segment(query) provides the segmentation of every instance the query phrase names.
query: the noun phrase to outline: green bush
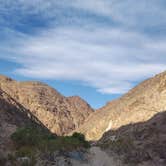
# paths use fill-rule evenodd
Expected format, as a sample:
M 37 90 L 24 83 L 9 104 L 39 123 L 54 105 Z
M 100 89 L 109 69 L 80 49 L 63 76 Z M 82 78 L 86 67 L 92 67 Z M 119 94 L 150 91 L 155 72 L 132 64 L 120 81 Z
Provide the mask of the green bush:
M 50 140 L 46 142 L 45 141 L 45 146 L 44 146 L 47 150 L 48 151 L 63 150 L 71 150 L 80 148 L 84 147 L 82 148 L 89 148 L 90 146 L 88 142 L 84 140 L 80 140 L 78 137 L 68 136 L 60 136 L 62 137 L 58 137 L 55 139 Z
M 35 148 L 33 147 L 25 146 L 20 148 L 16 151 L 15 156 L 17 158 L 27 157 L 29 158 L 29 162 L 28 160 L 22 161 L 21 165 L 24 166 L 35 166 L 36 162 L 36 156 L 37 152 Z
M 36 152 L 36 151 L 33 147 L 27 146 L 23 146 L 25 147 L 22 147 L 17 150 L 15 155 L 17 156 L 15 157 L 27 157 L 31 158 L 35 156 Z
M 73 135 L 71 137 L 80 141 L 80 143 L 82 143 L 85 148 L 90 148 L 90 145 L 88 141 L 86 141 L 85 136 L 83 134 L 75 132 L 74 134 L 73 132 Z
M 85 141 L 85 136 L 83 134 L 75 132 L 76 133 L 73 133 L 72 137 L 77 139 L 81 141 Z
M 46 140 L 53 139 L 54 137 L 54 136 L 47 132 L 36 127 L 32 126 L 30 126 L 26 127 L 18 128 L 15 133 L 13 133 L 11 137 L 14 142 L 19 146 L 38 146 L 42 140 Z
M 79 133 L 75 133 L 71 136 L 54 136 L 54 135 L 40 129 L 36 127 L 32 126 L 27 126 L 29 127 L 18 128 L 15 133 L 11 136 L 12 140 L 14 141 L 16 145 L 19 150 L 19 153 L 23 153 L 23 155 L 25 151 L 25 154 L 29 155 L 30 153 L 31 148 L 44 152 L 50 151 L 61 150 L 69 150 L 79 148 L 88 148 L 90 147 L 89 142 L 86 141 L 84 135 Z M 19 149 L 23 147 L 27 147 L 22 150 Z M 29 148 L 29 149 L 27 148 L 28 146 Z

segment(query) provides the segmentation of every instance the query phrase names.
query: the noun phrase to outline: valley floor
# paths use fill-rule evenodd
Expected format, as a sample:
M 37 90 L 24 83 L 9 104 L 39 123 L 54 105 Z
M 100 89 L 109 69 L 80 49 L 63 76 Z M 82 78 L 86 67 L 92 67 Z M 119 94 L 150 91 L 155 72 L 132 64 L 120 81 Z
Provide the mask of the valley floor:
M 99 147 L 92 147 L 90 150 L 90 155 L 88 163 L 84 164 L 82 162 L 82 164 L 78 162 L 74 161 L 73 162 L 73 166 L 79 166 L 77 165 L 82 166 L 120 166 L 120 163 L 118 161 L 114 161 L 116 160 L 112 157 L 108 156 L 108 154 L 100 149 Z
M 85 159 L 83 160 L 77 160 L 71 157 L 67 158 L 63 156 L 59 157 L 56 158 L 56 162 L 52 163 L 48 163 L 45 165 L 49 166 L 48 165 L 50 166 L 55 164 L 57 166 L 123 166 L 125 165 L 121 165 L 119 160 L 115 159 L 115 157 L 112 157 L 110 156 L 105 152 L 98 147 L 92 147 L 87 154 L 85 153 L 84 155 Z

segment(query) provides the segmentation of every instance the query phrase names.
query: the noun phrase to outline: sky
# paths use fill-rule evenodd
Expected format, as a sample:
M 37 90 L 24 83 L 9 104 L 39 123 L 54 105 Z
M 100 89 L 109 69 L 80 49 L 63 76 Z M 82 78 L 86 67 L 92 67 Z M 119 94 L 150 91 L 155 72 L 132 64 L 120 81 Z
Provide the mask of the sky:
M 166 0 L 84 0 L 6 0 L 0 0 L 0 74 L 6 75 L 18 80 L 38 80 L 46 83 L 50 85 L 66 96 L 79 95 L 89 103 L 94 108 L 102 107 L 105 103 L 122 95 L 142 81 L 159 73 L 165 71 L 166 67 Z

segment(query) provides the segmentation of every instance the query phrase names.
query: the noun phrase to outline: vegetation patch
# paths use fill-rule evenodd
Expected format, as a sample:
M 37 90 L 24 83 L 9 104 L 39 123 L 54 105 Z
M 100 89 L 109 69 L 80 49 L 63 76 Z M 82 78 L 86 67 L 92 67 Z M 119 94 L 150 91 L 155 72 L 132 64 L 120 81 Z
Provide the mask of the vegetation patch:
M 52 134 L 37 127 L 33 126 L 26 126 L 28 127 L 18 128 L 16 131 L 11 137 L 13 141 L 14 141 L 19 154 L 20 154 L 23 156 L 32 156 L 33 154 L 32 152 L 38 151 L 39 152 L 50 152 L 58 150 L 72 150 L 80 148 L 88 148 L 90 147 L 89 142 L 86 141 L 84 135 L 79 133 L 75 133 L 71 136 L 56 136 Z
M 13 156 L 9 155 L 11 163 L 15 163 L 18 159 L 25 159 L 29 158 L 22 164 L 24 165 L 28 165 L 32 166 L 35 165 L 36 161 L 39 158 L 44 155 L 44 156 L 49 154 L 48 159 L 57 151 L 62 152 L 67 152 L 75 150 L 81 150 L 87 148 L 91 147 L 90 146 L 89 142 L 86 141 L 84 135 L 79 133 L 75 133 L 71 136 L 58 136 L 51 134 L 51 133 L 40 128 L 35 126 L 28 126 L 26 127 L 18 128 L 15 133 L 12 134 L 11 138 L 13 141 L 15 145 L 16 149 L 15 153 Z M 1 164 L 3 161 L 0 160 Z

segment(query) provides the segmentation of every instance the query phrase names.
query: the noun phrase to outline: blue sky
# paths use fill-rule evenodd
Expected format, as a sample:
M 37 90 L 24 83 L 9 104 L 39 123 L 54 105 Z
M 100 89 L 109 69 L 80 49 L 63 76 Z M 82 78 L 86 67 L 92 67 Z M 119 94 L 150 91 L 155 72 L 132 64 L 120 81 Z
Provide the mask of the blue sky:
M 106 102 L 118 97 L 126 92 L 141 81 L 166 70 L 166 0 L 108 0 L 53 0 L 0 0 L 0 73 L 4 74 L 19 80 L 39 80 L 45 82 L 54 87 L 63 94 L 67 96 L 78 95 L 82 97 L 86 100 L 95 108 L 103 106 Z

